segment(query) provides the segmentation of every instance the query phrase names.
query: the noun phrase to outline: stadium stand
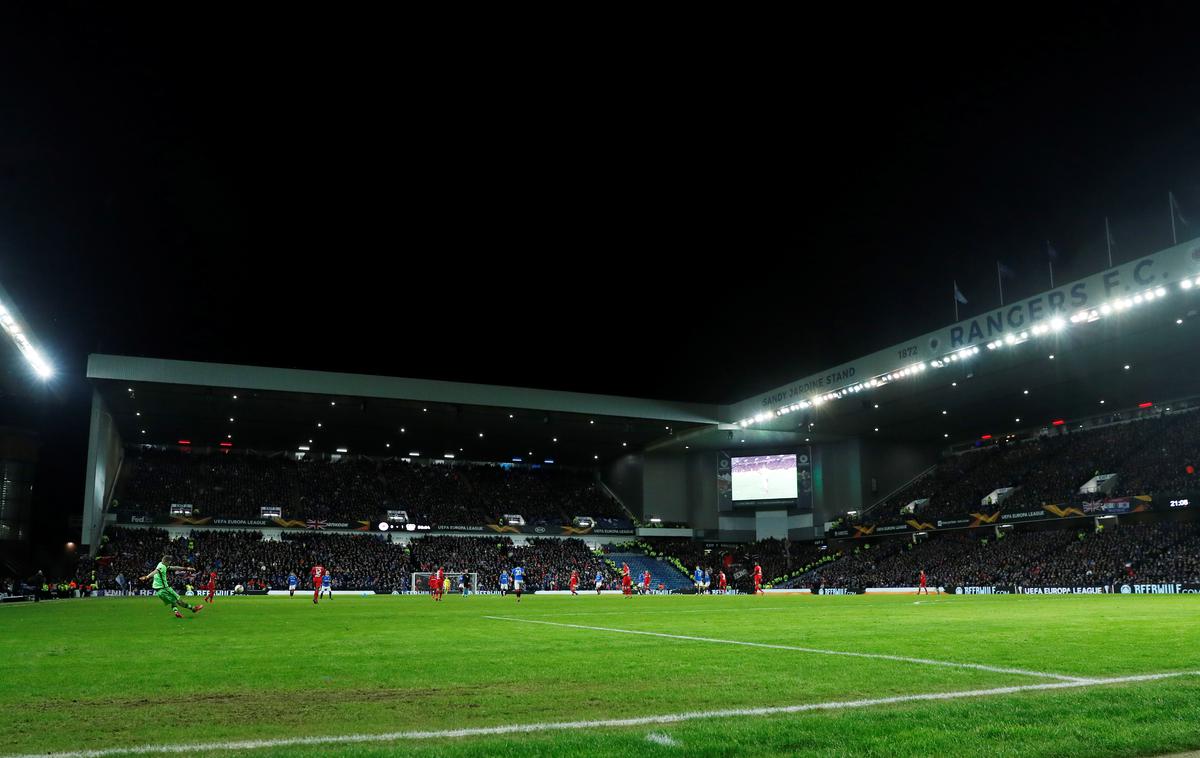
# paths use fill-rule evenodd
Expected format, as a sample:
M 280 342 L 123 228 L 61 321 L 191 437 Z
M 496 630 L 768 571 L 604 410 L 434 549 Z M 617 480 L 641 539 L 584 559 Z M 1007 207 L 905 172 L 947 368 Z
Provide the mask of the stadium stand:
M 873 523 L 898 523 L 906 517 L 901 511 L 908 503 L 928 499 L 915 513 L 924 521 L 959 516 L 980 510 L 982 499 L 998 488 L 1014 487 L 1015 491 L 1001 503 L 1001 510 L 1019 510 L 1051 503 L 1064 503 L 1080 499 L 1079 489 L 1093 477 L 1102 474 L 1117 474 L 1113 495 L 1143 495 L 1192 489 L 1195 485 L 1195 467 L 1200 464 L 1200 413 L 1193 411 L 1154 415 L 1134 420 L 1117 420 L 1104 426 L 1054 433 L 1014 442 L 1002 442 L 944 458 L 934 470 L 859 517 Z
M 130 449 L 116 493 L 122 511 L 164 515 L 172 502 L 191 504 L 198 515 L 237 518 L 258 518 L 261 506 L 280 506 L 285 518 L 348 521 L 371 518 L 391 509 L 408 511 L 410 519 L 433 524 L 491 524 L 504 514 L 520 514 L 529 522 L 567 523 L 581 514 L 599 519 L 628 519 L 628 514 L 602 489 L 591 472 L 566 469 L 467 464 L 418 464 L 401 460 L 346 456 L 336 460 L 297 460 L 289 456 L 247 453 L 211 455 L 143 447 Z
M 618 568 L 623 562 L 628 565 L 635 585 L 640 587 L 642 574 L 648 570 L 651 574 L 651 589 L 658 590 L 661 586 L 664 591 L 684 591 L 693 587 L 691 579 L 674 566 L 660 558 L 651 557 L 643 553 L 631 552 L 611 552 L 606 555 Z M 594 589 L 594 575 L 583 578 L 581 586 L 588 589 Z
M 955 586 L 1003 585 L 1029 587 L 1106 585 L 1123 582 L 1200 582 L 1200 526 L 1194 522 L 1146 522 L 1099 529 L 1064 528 L 996 534 L 988 530 L 937 535 L 917 544 L 899 537 L 845 548 L 840 559 L 790 580 L 784 586 L 806 588 L 815 584 L 843 588 L 915 586 L 919 571 L 925 569 L 932 584 Z

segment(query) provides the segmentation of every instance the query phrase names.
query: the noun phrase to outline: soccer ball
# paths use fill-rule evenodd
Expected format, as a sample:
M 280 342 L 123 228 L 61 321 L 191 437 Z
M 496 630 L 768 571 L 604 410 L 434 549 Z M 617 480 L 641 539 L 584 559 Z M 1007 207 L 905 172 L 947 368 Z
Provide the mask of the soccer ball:
M 233 594 L 242 594 L 244 591 L 244 586 L 241 584 L 239 584 L 234 587 Z

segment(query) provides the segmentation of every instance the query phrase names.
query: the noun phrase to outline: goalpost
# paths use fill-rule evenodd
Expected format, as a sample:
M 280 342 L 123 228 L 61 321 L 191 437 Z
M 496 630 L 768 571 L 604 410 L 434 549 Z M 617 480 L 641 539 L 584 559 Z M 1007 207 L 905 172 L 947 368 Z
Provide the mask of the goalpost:
M 445 571 L 444 574 L 449 583 L 444 592 L 449 593 L 458 593 L 458 577 L 467 576 L 467 586 L 471 594 L 478 594 L 478 572 L 461 572 Z M 431 590 L 430 579 L 434 574 L 430 572 L 413 572 L 411 588 L 414 592 L 428 594 Z

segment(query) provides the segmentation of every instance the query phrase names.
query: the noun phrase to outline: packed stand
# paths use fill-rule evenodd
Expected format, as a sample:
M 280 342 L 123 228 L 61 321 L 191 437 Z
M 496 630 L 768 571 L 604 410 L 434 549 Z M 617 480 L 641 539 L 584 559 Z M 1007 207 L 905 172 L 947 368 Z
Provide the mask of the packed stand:
M 990 533 L 966 532 L 938 535 L 916 544 L 900 537 L 846 548 L 841 559 L 806 573 L 788 584 L 795 587 L 822 586 L 848 588 L 915 586 L 921 569 L 926 572 L 931 586 L 1104 586 L 1123 582 L 1154 583 L 1169 582 L 1200 583 L 1200 526 L 1194 523 L 1160 522 L 1127 524 L 1099 529 L 1063 528 L 1039 531 Z
M 344 456 L 337 460 L 297 460 L 289 456 L 242 453 L 207 454 L 139 448 L 128 452 L 116 494 L 118 512 L 165 514 L 172 503 L 192 505 L 196 517 L 259 518 L 261 506 L 279 506 L 285 519 L 310 519 L 349 523 L 377 518 L 389 510 L 405 510 L 411 520 L 432 525 L 476 525 L 495 522 L 505 514 L 521 514 L 527 522 L 568 523 L 577 516 L 622 520 L 628 518 L 617 502 L 607 495 L 591 472 L 562 469 L 473 464 L 424 464 L 400 460 Z
M 980 510 L 983 498 L 999 488 L 1015 488 L 999 507 L 1010 512 L 1054 504 L 1076 502 L 1086 497 L 1078 490 L 1097 474 L 1118 474 L 1112 495 L 1131 495 L 1185 492 L 1196 487 L 1196 470 L 1200 465 L 1200 412 L 1186 412 L 1140 419 L 1087 430 L 1072 431 L 1063 426 L 1058 432 L 1020 442 L 1003 442 L 977 450 L 946 457 L 929 473 L 859 517 L 869 523 L 896 523 L 915 517 L 926 522 L 966 515 Z M 926 503 L 911 516 L 901 511 L 911 502 L 928 499 Z

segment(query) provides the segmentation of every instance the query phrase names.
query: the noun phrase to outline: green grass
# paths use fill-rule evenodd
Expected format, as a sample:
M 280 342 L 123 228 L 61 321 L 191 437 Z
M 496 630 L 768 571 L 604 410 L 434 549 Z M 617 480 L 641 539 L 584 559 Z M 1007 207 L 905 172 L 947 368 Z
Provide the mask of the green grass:
M 622 718 L 743 707 L 781 706 L 1053 682 L 1022 675 L 499 621 L 487 615 L 858 652 L 873 652 L 1091 677 L 1112 677 L 1200 669 L 1200 599 L 1186 596 L 956 596 L 915 603 L 913 597 L 787 597 L 527 597 L 518 607 L 511 597 L 451 597 L 438 606 L 425 597 L 345 597 L 314 607 L 308 598 L 222 598 L 197 616 L 178 621 L 154 598 L 81 600 L 0 608 L 0 754 L 160 745 Z M 338 745 L 286 746 L 240 751 L 246 755 L 618 755 L 1137 756 L 1200 748 L 1200 675 L 1165 680 L 759 717 L 708 718 L 662 725 Z M 647 742 L 649 733 L 668 735 L 676 747 Z

